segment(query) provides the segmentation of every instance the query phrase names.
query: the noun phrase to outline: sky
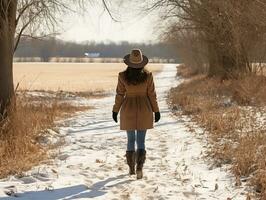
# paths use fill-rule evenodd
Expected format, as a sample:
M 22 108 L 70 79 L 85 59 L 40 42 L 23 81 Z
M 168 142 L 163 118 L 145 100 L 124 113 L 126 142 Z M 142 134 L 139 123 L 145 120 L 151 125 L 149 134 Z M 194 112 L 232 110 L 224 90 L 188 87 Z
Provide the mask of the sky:
M 102 5 L 95 5 L 90 7 L 89 11 L 84 12 L 81 16 L 74 13 L 70 13 L 62 19 L 64 23 L 62 33 L 58 38 L 65 40 L 78 42 L 89 41 L 93 40 L 97 42 L 111 42 L 109 41 L 118 42 L 124 41 L 135 42 L 156 42 L 158 38 L 155 30 L 155 26 L 157 17 L 154 13 L 140 13 L 140 11 L 130 9 L 128 6 L 126 8 L 122 6 L 114 12 L 112 9 L 113 15 L 118 22 L 112 20 L 107 11 L 104 11 Z

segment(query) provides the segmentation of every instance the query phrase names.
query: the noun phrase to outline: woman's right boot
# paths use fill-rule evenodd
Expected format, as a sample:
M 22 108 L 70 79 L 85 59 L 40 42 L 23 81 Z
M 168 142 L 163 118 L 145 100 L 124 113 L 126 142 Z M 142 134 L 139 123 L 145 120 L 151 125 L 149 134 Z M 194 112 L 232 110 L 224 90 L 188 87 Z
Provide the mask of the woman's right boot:
M 137 167 L 136 169 L 137 179 L 142 179 L 143 175 L 143 166 L 145 162 L 146 158 L 146 151 L 143 149 L 138 149 L 136 155 L 136 161 Z
M 126 154 L 127 163 L 129 167 L 129 173 L 130 175 L 134 175 L 135 173 L 135 151 L 127 151 Z

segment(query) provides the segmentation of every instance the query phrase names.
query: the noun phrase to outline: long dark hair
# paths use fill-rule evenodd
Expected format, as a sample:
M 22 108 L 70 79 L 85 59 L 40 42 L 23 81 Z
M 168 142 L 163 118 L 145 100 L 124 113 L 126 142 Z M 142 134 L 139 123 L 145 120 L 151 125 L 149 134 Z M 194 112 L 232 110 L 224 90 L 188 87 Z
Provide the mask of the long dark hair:
M 142 83 L 146 81 L 147 80 L 149 71 L 147 69 L 143 68 L 133 68 L 129 66 L 128 66 L 126 70 L 124 71 L 125 79 L 128 84 L 133 85 L 137 85 Z

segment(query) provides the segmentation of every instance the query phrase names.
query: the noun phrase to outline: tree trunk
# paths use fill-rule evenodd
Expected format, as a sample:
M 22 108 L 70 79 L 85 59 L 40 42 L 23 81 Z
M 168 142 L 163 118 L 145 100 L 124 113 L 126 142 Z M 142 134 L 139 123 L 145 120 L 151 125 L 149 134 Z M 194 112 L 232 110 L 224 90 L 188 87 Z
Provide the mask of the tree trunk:
M 14 41 L 14 37 L 16 25 L 16 16 L 17 0 L 11 0 L 11 2 L 7 1 L 2 3 L 2 10 L 0 14 L 0 114 L 3 118 L 6 108 L 10 102 L 11 99 L 14 94 L 13 73 L 13 63 Z
M 218 77 L 222 77 L 224 73 L 223 66 L 221 62 L 220 61 L 218 47 L 216 47 L 211 41 L 208 45 L 208 49 L 209 67 L 208 76 L 212 77 L 214 76 Z

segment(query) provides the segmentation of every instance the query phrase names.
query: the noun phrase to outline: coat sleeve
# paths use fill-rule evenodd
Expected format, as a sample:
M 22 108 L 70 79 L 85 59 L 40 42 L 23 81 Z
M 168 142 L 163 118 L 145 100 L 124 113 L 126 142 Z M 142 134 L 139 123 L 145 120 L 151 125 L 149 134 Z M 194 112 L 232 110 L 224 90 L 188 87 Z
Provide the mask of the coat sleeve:
M 157 99 L 157 95 L 155 89 L 154 81 L 153 80 L 153 76 L 151 72 L 150 77 L 148 81 L 148 95 L 152 108 L 153 112 L 159 112 L 159 109 Z
M 122 81 L 121 74 L 119 74 L 118 78 L 118 82 L 116 90 L 115 103 L 113 107 L 113 112 L 119 112 L 119 111 L 124 100 L 126 90 L 125 87 L 124 83 Z

